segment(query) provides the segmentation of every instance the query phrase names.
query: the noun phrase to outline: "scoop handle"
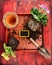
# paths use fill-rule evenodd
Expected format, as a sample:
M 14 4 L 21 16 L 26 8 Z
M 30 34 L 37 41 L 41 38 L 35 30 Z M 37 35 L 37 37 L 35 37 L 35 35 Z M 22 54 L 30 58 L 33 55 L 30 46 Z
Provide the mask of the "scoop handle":
M 33 42 L 34 45 L 39 48 L 39 45 L 31 38 L 30 37 L 30 41 Z

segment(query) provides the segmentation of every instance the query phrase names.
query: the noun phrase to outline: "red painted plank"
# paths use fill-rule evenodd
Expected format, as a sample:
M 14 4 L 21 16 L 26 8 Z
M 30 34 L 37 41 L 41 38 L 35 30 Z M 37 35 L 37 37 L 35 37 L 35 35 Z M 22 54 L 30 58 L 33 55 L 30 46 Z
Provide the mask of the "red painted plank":
M 2 45 L 4 44 L 2 44 L 5 40 L 4 36 L 5 38 L 5 29 L 2 22 L 2 17 L 5 12 L 10 11 L 16 12 L 18 14 L 29 14 L 30 13 L 30 9 L 35 6 L 39 7 L 37 5 L 44 3 L 44 4 L 48 6 L 48 8 L 52 9 L 51 8 L 51 4 L 50 0 L 45 0 L 47 1 L 44 0 L 17 0 L 18 2 L 18 6 L 16 0 L 13 1 L 14 0 L 7 0 L 9 1 L 5 0 L 5 3 L 4 0 L 1 1 L 0 2 L 0 30 L 1 28 L 0 33 L 0 41 L 1 39 L 0 46 L 0 52 L 1 54 L 3 50 L 3 46 Z M 26 51 L 17 51 L 16 54 L 17 57 L 15 59 L 11 57 L 12 58 L 8 61 L 4 60 L 0 55 L 0 62 L 4 63 L 2 64 L 5 65 L 52 65 L 51 57 L 50 59 L 46 59 L 41 56 L 37 51 L 36 54 L 33 50 L 33 52 L 29 51 L 30 52 Z M 51 54 L 50 48 L 51 50 L 50 46 L 51 48 L 51 26 L 52 22 L 51 24 L 51 18 L 49 13 L 49 18 L 47 27 L 44 27 L 44 45 L 47 49 L 48 50 L 50 51 Z M 34 5 L 34 2 L 35 1 L 38 1 L 36 2 L 35 3 Z M 20 2 L 19 3 L 19 1 L 20 1 Z M 28 2 L 27 3 L 27 1 L 28 1 Z M 33 2 L 32 3 L 32 1 L 33 1 Z M 3 32 L 2 33 L 2 31 L 3 31 Z

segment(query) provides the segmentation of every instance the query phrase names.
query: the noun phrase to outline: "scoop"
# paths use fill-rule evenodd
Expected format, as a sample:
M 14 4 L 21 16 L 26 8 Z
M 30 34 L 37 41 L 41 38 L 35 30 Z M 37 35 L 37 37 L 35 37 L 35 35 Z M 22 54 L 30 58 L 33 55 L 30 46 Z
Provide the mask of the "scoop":
M 38 49 L 39 47 L 39 52 L 42 56 L 46 58 L 50 58 L 50 54 L 45 47 L 40 47 L 31 37 L 30 40 Z

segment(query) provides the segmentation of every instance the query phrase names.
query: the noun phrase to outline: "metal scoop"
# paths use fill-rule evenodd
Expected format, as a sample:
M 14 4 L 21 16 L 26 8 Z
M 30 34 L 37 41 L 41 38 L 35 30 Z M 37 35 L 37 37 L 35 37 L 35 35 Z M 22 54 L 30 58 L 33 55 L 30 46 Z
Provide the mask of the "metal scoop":
M 39 53 L 46 58 L 50 58 L 50 54 L 45 47 L 41 47 L 31 38 L 30 37 L 30 41 L 33 42 L 34 45 L 38 48 L 39 48 Z

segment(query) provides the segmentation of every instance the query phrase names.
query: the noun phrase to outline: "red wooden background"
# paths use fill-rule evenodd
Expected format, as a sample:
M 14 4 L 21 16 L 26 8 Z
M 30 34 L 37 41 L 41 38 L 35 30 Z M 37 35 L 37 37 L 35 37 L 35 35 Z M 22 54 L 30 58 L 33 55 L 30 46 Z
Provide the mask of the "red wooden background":
M 51 1 L 52 3 L 52 0 L 0 0 L 0 54 L 1 56 L 1 54 L 4 50 L 3 49 L 3 44 L 6 40 L 6 29 L 3 24 L 2 21 L 3 14 L 8 11 L 16 12 L 18 14 L 30 14 L 30 9 L 33 7 L 37 6 L 38 8 L 38 5 L 44 4 L 47 5 L 48 9 L 49 7 L 50 13 L 51 14 L 48 14 L 49 19 L 48 17 L 48 23 L 46 27 L 44 27 L 44 33 L 43 31 L 44 39 L 44 45 L 49 52 L 50 52 L 51 56 L 49 59 L 46 59 L 43 57 L 37 52 L 35 52 L 31 50 L 30 51 L 28 50 L 24 51 L 26 50 L 22 51 L 23 50 L 19 51 L 16 51 L 16 55 L 17 57 L 15 59 L 11 57 L 12 58 L 8 61 L 5 60 L 0 56 L 0 64 L 5 65 L 52 65 L 52 43 L 51 45 L 52 41 L 52 34 L 51 36 L 52 30 L 51 31 L 52 25 L 51 27 L 52 23 L 51 21 L 52 17 L 51 19 L 52 13 L 52 9 L 51 5 L 52 7 Z

